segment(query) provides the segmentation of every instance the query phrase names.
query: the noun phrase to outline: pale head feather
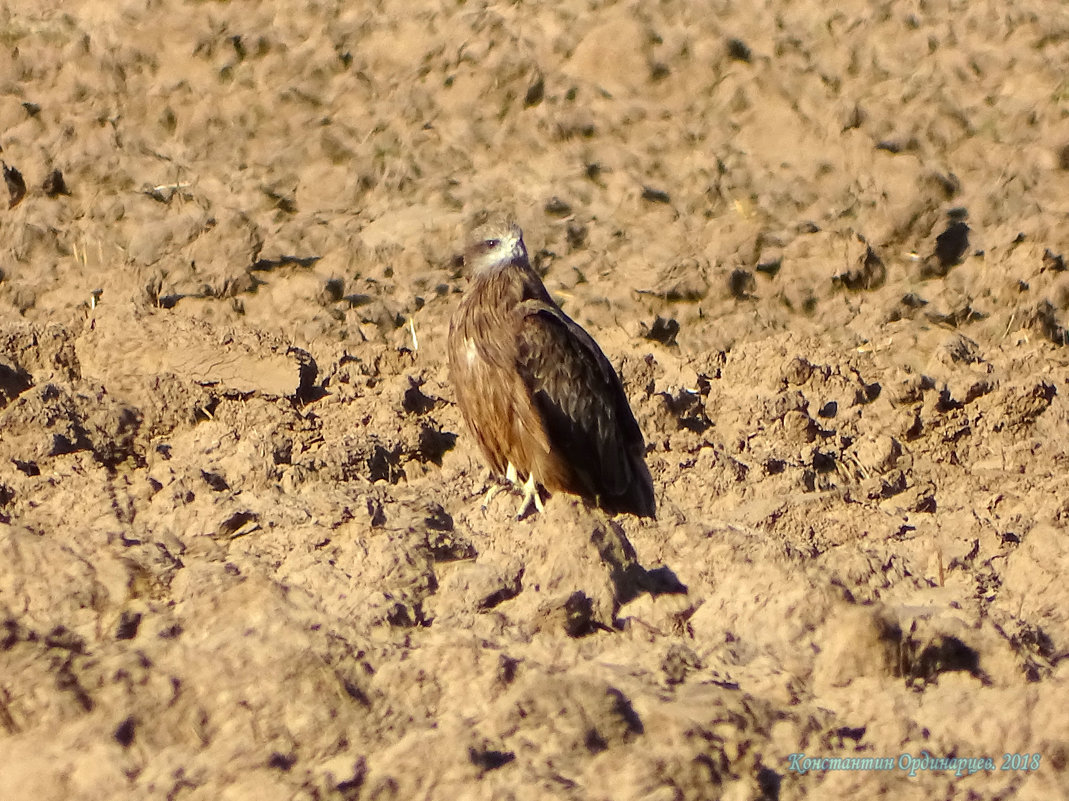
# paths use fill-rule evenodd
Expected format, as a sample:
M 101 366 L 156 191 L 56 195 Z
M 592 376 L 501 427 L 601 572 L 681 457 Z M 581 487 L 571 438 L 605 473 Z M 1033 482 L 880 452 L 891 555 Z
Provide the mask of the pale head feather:
M 525 265 L 529 263 L 521 229 L 514 221 L 488 223 L 478 228 L 473 232 L 471 243 L 465 251 L 465 264 L 473 275 L 501 268 L 516 263 Z

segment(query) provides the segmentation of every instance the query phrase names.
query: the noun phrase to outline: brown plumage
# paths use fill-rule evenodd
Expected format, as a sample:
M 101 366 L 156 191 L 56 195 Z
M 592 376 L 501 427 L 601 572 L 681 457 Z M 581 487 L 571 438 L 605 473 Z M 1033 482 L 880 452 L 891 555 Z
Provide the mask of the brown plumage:
M 576 494 L 610 511 L 653 517 L 655 509 L 652 481 L 644 460 L 645 444 L 617 374 L 595 341 L 554 302 L 530 265 L 520 229 L 513 224 L 487 230 L 467 252 L 464 260 L 472 271 L 471 284 L 451 322 L 448 345 L 450 373 L 460 409 L 493 473 L 524 486 L 520 517 L 532 503 L 542 510 L 539 488 Z

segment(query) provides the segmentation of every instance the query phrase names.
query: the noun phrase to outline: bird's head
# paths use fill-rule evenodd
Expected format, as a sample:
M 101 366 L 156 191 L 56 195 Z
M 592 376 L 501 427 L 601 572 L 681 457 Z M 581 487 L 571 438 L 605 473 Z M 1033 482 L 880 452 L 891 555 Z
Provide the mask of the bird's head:
M 464 253 L 464 262 L 471 274 L 476 275 L 514 264 L 525 266 L 529 265 L 527 252 L 523 241 L 522 230 L 513 222 L 487 224 L 475 230 L 470 244 Z

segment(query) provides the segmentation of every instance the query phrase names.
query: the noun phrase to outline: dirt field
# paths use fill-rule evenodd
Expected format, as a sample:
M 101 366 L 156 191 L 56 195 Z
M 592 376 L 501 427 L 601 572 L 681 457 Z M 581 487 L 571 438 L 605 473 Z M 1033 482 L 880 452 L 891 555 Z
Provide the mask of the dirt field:
M 643 799 L 1050 799 L 1069 795 L 1069 98 L 1069 7 L 1057 0 L 999 3 L 637 2 L 230 2 L 0 2 L 0 138 L 8 188 L 0 187 L 0 796 L 6 799 Z M 658 519 L 608 518 L 558 494 L 543 514 L 512 520 L 518 497 L 502 491 L 482 510 L 489 477 L 460 418 L 446 374 L 445 331 L 468 280 L 458 255 L 472 226 L 497 213 L 514 215 L 550 291 L 617 364 L 648 443 Z

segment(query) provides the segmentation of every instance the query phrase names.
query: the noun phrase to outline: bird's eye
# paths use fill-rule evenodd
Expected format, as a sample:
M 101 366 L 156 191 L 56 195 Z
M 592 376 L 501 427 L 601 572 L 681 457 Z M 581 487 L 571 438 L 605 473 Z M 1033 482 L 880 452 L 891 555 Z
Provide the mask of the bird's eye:
M 492 250 L 500 245 L 500 240 L 495 238 L 493 239 L 489 239 L 484 241 L 484 247 L 488 250 Z

